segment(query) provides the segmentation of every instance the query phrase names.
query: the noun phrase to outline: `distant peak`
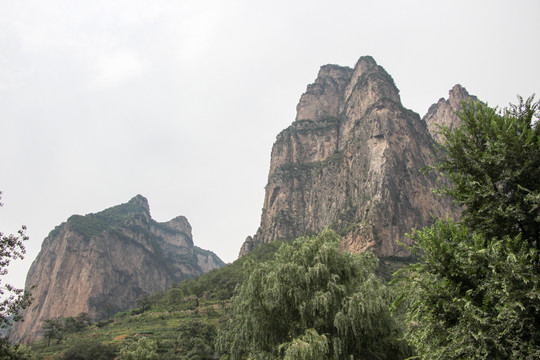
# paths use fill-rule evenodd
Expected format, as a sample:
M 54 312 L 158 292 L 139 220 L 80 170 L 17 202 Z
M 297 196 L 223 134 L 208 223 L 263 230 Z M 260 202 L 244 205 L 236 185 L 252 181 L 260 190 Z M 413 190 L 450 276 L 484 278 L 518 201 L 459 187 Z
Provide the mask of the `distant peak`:
M 351 68 L 347 66 L 343 66 L 335 64 L 327 64 L 320 67 L 319 76 L 334 72 L 335 71 L 339 71 L 347 73 L 353 72 Z
M 450 98 L 454 97 L 458 97 L 469 96 L 469 94 L 465 88 L 462 85 L 458 84 L 457 84 L 453 86 L 453 87 L 449 92 L 449 96 Z
M 354 71 L 357 77 L 361 76 L 362 74 L 376 72 L 383 73 L 387 76 L 390 77 L 390 76 L 383 67 L 379 66 L 373 57 L 369 56 L 361 56 L 356 64 Z
M 365 56 L 361 56 L 357 62 L 356 67 L 361 66 L 368 68 L 378 66 L 375 60 L 372 56 L 367 55 Z
M 148 212 L 149 212 L 149 204 L 147 199 L 143 196 L 139 194 L 138 194 L 129 201 L 128 204 L 135 206 L 140 207 L 144 209 Z
M 393 78 L 389 75 L 383 67 L 377 64 L 373 57 L 369 56 L 361 56 L 357 62 L 352 75 L 351 80 L 345 92 L 345 96 L 346 102 L 355 93 L 363 98 L 359 101 L 364 104 L 366 107 L 381 99 L 389 99 L 397 103 L 401 103 L 399 96 L 399 91 L 395 85 Z M 372 85 L 377 84 L 376 87 Z
M 466 89 L 462 86 L 459 84 L 457 84 L 453 86 L 453 87 L 449 92 L 449 96 L 448 100 L 450 104 L 453 108 L 457 109 L 461 108 L 461 105 L 462 101 L 476 100 L 476 97 L 470 95 Z

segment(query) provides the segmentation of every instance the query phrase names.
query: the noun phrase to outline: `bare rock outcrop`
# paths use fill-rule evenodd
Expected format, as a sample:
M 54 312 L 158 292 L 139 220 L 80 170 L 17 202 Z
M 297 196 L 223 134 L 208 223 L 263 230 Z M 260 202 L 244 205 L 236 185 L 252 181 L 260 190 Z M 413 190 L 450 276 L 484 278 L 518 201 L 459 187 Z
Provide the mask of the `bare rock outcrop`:
M 451 129 L 459 123 L 459 118 L 457 114 L 463 109 L 463 101 L 467 104 L 472 101 L 477 101 L 478 99 L 474 96 L 470 95 L 465 88 L 458 84 L 450 90 L 448 99 L 441 98 L 437 103 L 432 105 L 423 119 L 425 121 L 432 136 L 437 141 L 441 141 L 438 132 L 440 131 L 439 127 L 447 127 Z
M 10 335 L 12 339 L 20 341 L 33 341 L 39 338 L 43 320 L 76 315 L 84 311 L 97 320 L 134 306 L 135 300 L 143 294 L 168 289 L 172 283 L 221 267 L 225 264 L 213 253 L 194 246 L 190 225 L 186 218 L 181 216 L 164 223 L 158 223 L 151 218 L 147 200 L 142 196 L 138 195 L 127 203 L 110 208 L 98 213 L 81 216 L 76 214 L 54 229 L 44 241 L 40 252 L 29 270 L 26 281 L 26 288 L 34 287 L 32 305 L 24 312 L 24 322 L 15 324 Z
M 411 254 L 398 243 L 411 243 L 405 234 L 431 223 L 434 216 L 445 217 L 453 214 L 454 210 L 449 201 L 433 194 L 432 189 L 437 186 L 436 176 L 432 174 L 421 174 L 420 169 L 431 163 L 434 157 L 434 140 L 424 120 L 417 114 L 402 106 L 398 90 L 389 74 L 370 57 L 361 57 L 354 69 L 332 65 L 323 66 L 315 82 L 307 87 L 298 104 L 296 120 L 278 135 L 272 149 L 271 161 L 260 226 L 254 237 L 249 237 L 240 252 L 240 257 L 261 243 L 292 239 L 299 236 L 317 233 L 327 227 L 334 229 L 344 237 L 343 247 L 353 252 L 373 249 L 380 258 L 395 259 L 408 259 Z M 457 85 L 450 93 L 450 100 L 439 102 L 440 106 L 431 108 L 428 119 L 431 123 L 443 121 L 450 110 L 464 98 L 465 90 Z

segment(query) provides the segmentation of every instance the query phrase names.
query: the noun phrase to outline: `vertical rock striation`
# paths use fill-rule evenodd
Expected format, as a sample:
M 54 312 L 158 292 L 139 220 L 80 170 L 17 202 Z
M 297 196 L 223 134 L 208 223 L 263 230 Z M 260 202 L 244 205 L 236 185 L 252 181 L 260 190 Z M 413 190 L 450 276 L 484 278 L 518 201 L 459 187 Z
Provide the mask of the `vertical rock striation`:
M 147 200 L 139 194 L 127 203 L 110 208 L 98 213 L 84 216 L 74 215 L 53 230 L 44 241 L 40 252 L 29 270 L 26 281 L 26 288 L 34 286 L 32 305 L 25 311 L 24 322 L 15 324 L 10 335 L 12 339 L 22 341 L 33 341 L 39 338 L 43 319 L 73 316 L 86 311 L 93 319 L 100 319 L 134 306 L 135 300 L 143 294 L 167 289 L 173 283 L 225 265 L 215 254 L 194 246 L 189 221 L 181 216 L 164 223 L 158 223 L 151 218 Z
M 453 210 L 449 201 L 434 195 L 431 189 L 437 186 L 435 174 L 420 174 L 420 169 L 432 162 L 434 157 L 434 140 L 426 124 L 418 115 L 402 106 L 398 90 L 389 74 L 370 57 L 361 57 L 354 69 L 333 65 L 322 66 L 315 82 L 307 87 L 298 104 L 296 120 L 278 135 L 272 149 L 270 168 L 260 226 L 254 237 L 248 237 L 240 252 L 240 257 L 261 243 L 290 239 L 319 232 L 327 226 L 338 231 L 344 238 L 343 247 L 354 252 L 372 249 L 383 259 L 407 258 L 412 254 L 398 244 L 411 242 L 405 235 L 413 228 L 420 228 L 431 223 L 433 216 L 442 217 L 452 215 Z M 455 118 L 451 112 L 466 95 L 464 88 L 457 86 L 450 92 L 450 101 L 443 101 L 431 108 L 427 117 L 429 124 Z

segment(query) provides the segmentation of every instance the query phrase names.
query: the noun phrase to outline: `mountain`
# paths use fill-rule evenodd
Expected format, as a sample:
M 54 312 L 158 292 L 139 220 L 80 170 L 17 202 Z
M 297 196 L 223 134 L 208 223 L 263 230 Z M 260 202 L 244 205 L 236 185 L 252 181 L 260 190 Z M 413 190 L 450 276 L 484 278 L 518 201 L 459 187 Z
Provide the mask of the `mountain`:
M 435 142 L 431 132 L 435 127 L 434 123 L 453 124 L 459 120 L 453 111 L 458 109 L 460 101 L 471 98 L 459 84 L 450 91 L 450 101 L 442 99 L 432 107 L 424 119 L 401 104 L 399 92 L 391 76 L 369 56 L 360 58 L 354 69 L 335 65 L 322 66 L 314 83 L 309 85 L 299 102 L 295 121 L 278 135 L 271 152 L 271 161 L 260 226 L 255 235 L 246 239 L 240 251 L 240 256 L 249 252 L 260 244 L 317 233 L 327 227 L 334 229 L 343 236 L 343 247 L 353 252 L 371 249 L 382 259 L 408 259 L 412 254 L 398 243 L 411 243 L 405 234 L 431 223 L 433 216 L 442 217 L 452 216 L 455 212 L 450 202 L 435 195 L 431 190 L 437 186 L 436 174 L 421 174 L 420 169 L 432 163 L 435 156 Z
M 171 285 L 184 279 L 200 275 L 211 270 L 225 265 L 214 253 L 194 246 L 189 221 L 181 216 L 160 224 L 151 218 L 148 202 L 143 196 L 137 195 L 128 202 L 97 213 L 83 216 L 74 215 L 53 230 L 43 242 L 41 250 L 27 274 L 26 288 L 34 287 L 32 305 L 24 312 L 24 322 L 15 324 L 10 335 L 13 340 L 32 341 L 40 337 L 42 320 L 77 315 L 82 312 L 88 313 L 92 319 L 97 320 L 134 306 L 134 301 L 142 295 L 161 290 L 167 290 Z
M 446 126 L 451 129 L 460 121 L 456 114 L 460 112 L 463 109 L 462 104 L 463 102 L 468 103 L 471 101 L 479 101 L 476 97 L 469 94 L 466 89 L 460 85 L 456 85 L 449 91 L 449 95 L 448 99 L 441 98 L 437 103 L 432 105 L 423 119 L 425 121 L 432 136 L 437 141 L 441 141 L 437 132 L 439 131 L 439 126 Z

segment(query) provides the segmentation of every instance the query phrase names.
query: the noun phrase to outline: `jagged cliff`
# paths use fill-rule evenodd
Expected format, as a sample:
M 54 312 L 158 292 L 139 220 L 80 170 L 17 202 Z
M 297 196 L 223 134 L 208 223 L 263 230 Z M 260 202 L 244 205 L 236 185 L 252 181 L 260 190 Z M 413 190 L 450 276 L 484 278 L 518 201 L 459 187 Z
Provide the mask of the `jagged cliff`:
M 215 268 L 225 265 L 214 253 L 194 246 L 191 233 L 191 227 L 186 218 L 181 216 L 160 224 L 151 218 L 148 203 L 144 197 L 138 195 L 127 203 L 110 208 L 98 213 L 84 216 L 74 215 L 53 230 L 44 241 L 40 252 L 29 270 L 26 281 L 26 287 L 36 286 L 32 291 L 34 301 L 24 314 L 24 322 L 15 324 L 10 336 L 13 340 L 32 341 L 39 337 L 43 319 L 72 316 L 86 311 L 94 320 L 134 306 L 134 301 L 143 294 L 167 289 L 171 284 L 186 278 L 196 276 Z
M 450 202 L 433 194 L 431 190 L 437 186 L 435 174 L 421 174 L 420 169 L 434 161 L 434 140 L 427 126 L 433 129 L 434 123 L 449 124 L 458 120 L 452 110 L 458 110 L 459 102 L 468 98 L 465 90 L 458 85 L 451 90 L 449 102 L 443 99 L 431 107 L 425 119 L 402 106 L 398 90 L 389 74 L 370 57 L 361 57 L 354 69 L 333 65 L 322 66 L 315 82 L 307 87 L 298 104 L 296 120 L 278 135 L 272 149 L 270 168 L 260 226 L 255 236 L 247 238 L 240 251 L 240 256 L 261 243 L 293 238 L 318 232 L 328 226 L 343 235 L 345 248 L 351 251 L 363 251 L 371 247 L 381 258 L 406 258 L 411 255 L 398 242 L 409 243 L 404 234 L 428 224 L 432 221 L 432 216 L 445 217 L 453 213 Z
M 459 119 L 456 114 L 460 112 L 463 109 L 462 104 L 463 102 L 468 103 L 471 101 L 479 101 L 476 97 L 469 94 L 466 89 L 459 85 L 455 85 L 449 92 L 449 98 L 447 99 L 442 98 L 436 103 L 431 106 L 423 119 L 425 121 L 432 136 L 437 141 L 441 141 L 438 134 L 439 126 L 446 126 L 451 129 L 458 123 Z

